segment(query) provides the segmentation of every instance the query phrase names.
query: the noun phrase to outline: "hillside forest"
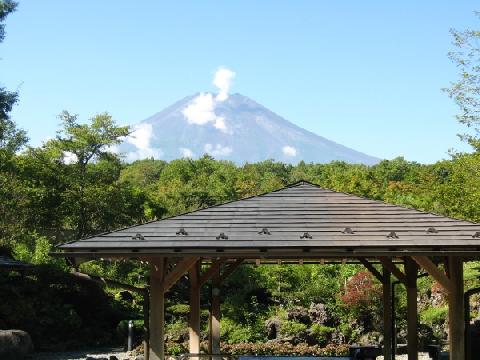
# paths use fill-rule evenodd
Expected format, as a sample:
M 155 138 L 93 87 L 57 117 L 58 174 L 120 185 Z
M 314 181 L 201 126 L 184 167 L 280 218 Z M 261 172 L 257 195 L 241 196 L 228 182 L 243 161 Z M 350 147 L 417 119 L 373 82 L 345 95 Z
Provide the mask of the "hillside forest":
M 29 145 L 27 133 L 18 128 L 11 116 L 11 110 L 18 100 L 18 93 L 0 87 L 0 245 L 2 254 L 35 265 L 25 272 L 0 270 L 0 329 L 24 329 L 31 335 L 37 350 L 58 350 L 123 343 L 125 335 L 126 320 L 133 319 L 141 336 L 143 298 L 135 293 L 112 287 L 104 287 L 72 276 L 70 267 L 63 258 L 51 256 L 57 245 L 66 241 L 178 214 L 274 190 L 300 180 L 306 180 L 325 188 L 460 219 L 480 222 L 480 143 L 478 139 L 479 109 L 478 95 L 469 93 L 473 83 L 478 85 L 478 68 L 463 70 L 477 79 L 462 77 L 447 92 L 462 108 L 458 120 L 468 126 L 469 134 L 462 137 L 472 146 L 472 153 L 450 153 L 449 159 L 426 165 L 399 158 L 382 161 L 373 166 L 335 162 L 326 164 L 306 163 L 291 165 L 270 160 L 240 165 L 227 161 L 218 161 L 207 155 L 197 159 L 180 159 L 169 162 L 150 158 L 127 164 L 113 149 L 132 129 L 120 126 L 108 113 L 98 114 L 87 120 L 65 111 L 59 115 L 59 130 L 56 136 L 37 147 Z M 381 342 L 382 322 L 381 285 L 362 266 L 353 264 L 297 265 L 275 265 L 241 266 L 221 287 L 221 326 L 224 351 L 235 353 L 342 353 L 344 344 Z M 446 296 L 429 276 L 419 278 L 419 331 L 421 345 L 445 341 L 447 321 Z M 167 347 L 170 354 L 185 351 L 188 315 L 188 282 L 184 279 L 168 293 L 166 308 Z M 138 261 L 98 259 L 81 264 L 80 271 L 140 287 L 148 284 L 148 265 Z M 406 298 L 403 286 L 396 286 L 398 343 L 405 342 L 405 316 Z M 480 286 L 476 261 L 465 264 L 466 289 Z M 206 339 L 209 300 L 207 284 L 202 291 L 202 340 Z M 16 4 L 10 1 L 0 1 L 0 22 L 15 8 Z M 460 47 L 466 46 L 461 37 L 480 36 L 479 33 L 457 32 L 453 34 Z M 478 316 L 479 298 L 472 298 L 472 317 Z

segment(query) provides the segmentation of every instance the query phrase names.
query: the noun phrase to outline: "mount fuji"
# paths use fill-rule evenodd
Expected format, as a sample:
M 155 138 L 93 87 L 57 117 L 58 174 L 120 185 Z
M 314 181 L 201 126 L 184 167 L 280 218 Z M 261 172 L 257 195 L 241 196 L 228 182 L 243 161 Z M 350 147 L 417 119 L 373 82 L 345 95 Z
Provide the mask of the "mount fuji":
M 256 162 L 269 159 L 295 164 L 302 160 L 306 162 L 327 163 L 336 160 L 371 165 L 377 163 L 380 159 L 354 150 L 306 130 L 292 123 L 251 99 L 238 93 L 230 95 L 207 93 L 199 93 L 185 98 L 148 118 L 133 127 L 133 132 L 118 149 L 129 161 L 152 157 L 169 161 L 181 157 L 197 158 L 207 153 L 217 159 L 230 160 L 238 164 L 249 162 Z

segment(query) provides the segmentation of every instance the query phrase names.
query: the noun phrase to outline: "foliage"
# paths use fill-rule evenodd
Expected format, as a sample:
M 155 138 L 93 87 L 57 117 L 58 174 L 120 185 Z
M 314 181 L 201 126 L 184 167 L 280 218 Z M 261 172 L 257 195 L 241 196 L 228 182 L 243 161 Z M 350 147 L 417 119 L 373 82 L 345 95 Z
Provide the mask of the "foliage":
M 363 306 L 372 302 L 376 298 L 374 297 L 379 297 L 379 287 L 375 285 L 374 279 L 370 272 L 366 271 L 360 271 L 351 278 L 348 281 L 345 287 L 341 296 L 341 299 L 344 304 L 348 306 Z
M 469 143 L 476 151 L 480 151 L 480 44 L 480 30 L 469 29 L 462 31 L 452 29 L 453 43 L 455 50 L 449 53 L 449 57 L 456 66 L 458 70 L 458 78 L 446 91 L 459 107 L 460 112 L 456 117 L 459 122 L 472 129 L 474 134 L 468 133 L 461 135 L 461 138 Z M 480 20 L 480 13 L 476 13 L 477 16 Z
M 348 345 L 328 345 L 325 347 L 321 347 L 317 345 L 308 345 L 304 343 L 296 345 L 285 343 L 273 342 L 269 341 L 264 343 L 241 343 L 231 344 L 221 343 L 221 349 L 222 353 L 236 355 L 253 355 L 257 356 L 266 355 L 276 355 L 299 356 L 335 356 L 348 355 L 349 348 Z

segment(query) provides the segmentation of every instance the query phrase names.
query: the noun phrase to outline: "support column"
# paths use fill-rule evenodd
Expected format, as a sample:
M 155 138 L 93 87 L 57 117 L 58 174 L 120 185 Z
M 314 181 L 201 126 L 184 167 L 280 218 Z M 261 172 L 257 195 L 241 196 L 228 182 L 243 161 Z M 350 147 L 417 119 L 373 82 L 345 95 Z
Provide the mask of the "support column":
M 212 280 L 211 307 L 210 326 L 210 336 L 211 348 L 210 350 L 212 354 L 220 354 L 221 351 L 220 346 L 220 318 L 221 314 L 220 309 L 220 275 L 219 270 L 213 275 Z M 216 357 L 212 357 L 212 359 L 216 359 Z
M 200 353 L 200 288 L 199 284 L 200 276 L 200 269 L 201 261 L 199 260 L 191 269 L 189 272 L 190 288 L 190 307 L 189 330 L 189 352 L 192 354 L 196 354 Z
M 383 271 L 383 314 L 384 336 L 384 360 L 395 360 L 392 357 L 392 306 L 391 287 L 392 289 L 391 280 L 391 275 L 390 271 L 384 268 Z
M 463 261 L 461 257 L 449 256 L 448 261 L 449 267 L 449 271 L 452 287 L 451 291 L 448 296 L 449 310 L 449 338 L 450 360 L 465 360 L 465 335 L 464 312 L 464 305 L 463 300 L 464 290 L 463 267 Z
M 415 261 L 408 257 L 405 260 L 405 270 L 407 281 L 407 346 L 408 360 L 418 360 L 418 329 L 417 324 L 418 320 L 417 297 L 417 277 L 418 267 Z
M 150 280 L 150 319 L 149 323 L 150 329 L 150 352 L 149 360 L 164 360 L 164 284 L 165 260 L 161 258 L 157 260 L 151 261 Z

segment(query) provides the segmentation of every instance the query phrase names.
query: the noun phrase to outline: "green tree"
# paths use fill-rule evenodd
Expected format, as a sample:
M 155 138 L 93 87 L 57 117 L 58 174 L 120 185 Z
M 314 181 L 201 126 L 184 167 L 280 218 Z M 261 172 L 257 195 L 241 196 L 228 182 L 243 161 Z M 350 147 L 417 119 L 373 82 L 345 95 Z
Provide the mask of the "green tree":
M 14 105 L 18 99 L 18 93 L 7 91 L 4 87 L 0 87 L 0 171 L 2 164 L 5 165 L 6 161 L 27 142 L 26 133 L 22 130 L 17 129 L 16 125 L 10 117 L 9 113 L 11 112 Z M 5 35 L 5 23 L 6 17 L 16 9 L 17 3 L 9 0 L 2 1 L 0 0 L 0 42 L 3 42 Z
M 452 29 L 453 43 L 455 50 L 449 53 L 449 57 L 458 68 L 458 79 L 452 83 L 450 87 L 445 90 L 458 106 L 461 112 L 456 116 L 458 121 L 471 129 L 473 133 L 465 133 L 460 136 L 463 140 L 470 144 L 476 151 L 480 151 L 480 30 L 475 30 L 469 29 L 462 31 Z M 476 13 L 477 16 L 480 20 L 480 13 Z
M 7 91 L 4 86 L 0 86 L 0 245 L 5 245 L 9 243 L 12 237 L 22 231 L 22 223 L 19 219 L 20 215 L 17 209 L 26 202 L 26 198 L 17 175 L 17 171 L 14 159 L 16 152 L 20 150 L 26 143 L 28 139 L 25 132 L 17 128 L 16 123 L 10 118 L 10 113 L 18 99 L 18 93 Z M 0 0 L 0 43 L 3 42 L 5 35 L 5 21 L 8 15 L 16 9 L 17 4 L 9 0 Z
M 62 122 L 62 128 L 58 133 L 56 139 L 51 140 L 45 144 L 45 149 L 52 151 L 65 171 L 68 180 L 69 186 L 65 196 L 69 199 L 70 209 L 70 224 L 75 230 L 76 236 L 80 238 L 95 231 L 92 215 L 92 206 L 105 205 L 109 202 L 104 190 L 109 190 L 110 196 L 119 188 L 114 185 L 119 176 L 121 166 L 119 156 L 111 151 L 111 147 L 121 142 L 124 137 L 128 135 L 130 130 L 128 126 L 118 126 L 109 114 L 105 113 L 99 114 L 90 119 L 90 124 L 79 124 L 77 116 L 64 111 L 59 116 Z M 117 193 L 117 199 L 122 199 L 121 194 Z M 107 212 L 107 207 L 102 208 Z

